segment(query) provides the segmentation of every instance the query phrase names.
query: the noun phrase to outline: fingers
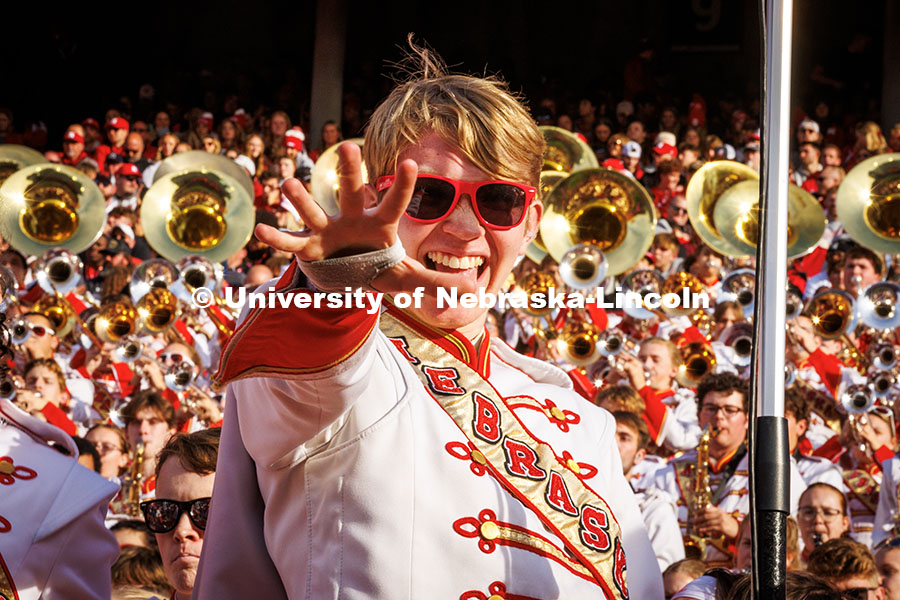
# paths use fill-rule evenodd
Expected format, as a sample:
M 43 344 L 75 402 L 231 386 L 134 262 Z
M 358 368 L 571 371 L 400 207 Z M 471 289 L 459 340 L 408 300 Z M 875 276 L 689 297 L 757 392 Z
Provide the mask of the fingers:
M 325 227 L 328 222 L 328 216 L 320 206 L 314 201 L 300 181 L 294 178 L 290 178 L 283 183 L 281 188 L 283 193 L 297 210 L 305 225 L 315 230 L 319 230 Z
M 309 243 L 310 238 L 307 236 L 290 232 L 285 232 L 265 224 L 258 224 L 255 229 L 255 234 L 258 239 L 264 243 L 280 251 L 291 253 L 302 253 Z
M 416 163 L 411 160 L 404 160 L 397 167 L 395 174 L 396 178 L 393 184 L 389 189 L 378 208 L 378 215 L 386 222 L 397 222 L 403 215 L 410 201 L 418 172 Z
M 362 177 L 362 163 L 360 147 L 355 142 L 343 142 L 338 149 L 339 165 L 338 169 L 339 175 L 339 203 L 342 214 L 352 216 L 361 214 L 365 206 L 366 197 Z

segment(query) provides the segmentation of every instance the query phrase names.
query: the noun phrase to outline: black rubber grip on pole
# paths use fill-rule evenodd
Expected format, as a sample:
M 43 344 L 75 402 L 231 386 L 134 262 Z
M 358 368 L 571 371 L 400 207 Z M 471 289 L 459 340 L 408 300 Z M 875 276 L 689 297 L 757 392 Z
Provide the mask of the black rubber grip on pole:
M 790 509 L 790 463 L 787 421 L 784 417 L 760 416 L 757 420 L 756 432 L 757 440 L 754 467 L 756 511 L 779 511 L 789 515 Z
M 786 514 L 779 511 L 757 511 L 756 516 L 756 533 L 758 541 L 756 545 L 756 555 L 752 572 L 754 597 L 755 600 L 771 600 L 784 599 L 786 594 Z

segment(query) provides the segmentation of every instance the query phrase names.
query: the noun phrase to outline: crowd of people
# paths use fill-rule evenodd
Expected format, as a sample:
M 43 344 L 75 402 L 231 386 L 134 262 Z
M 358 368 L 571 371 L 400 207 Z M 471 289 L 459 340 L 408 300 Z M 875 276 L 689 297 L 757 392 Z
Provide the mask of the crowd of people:
M 7 421 L 46 438 L 48 423 L 68 434 L 72 442 L 55 440 L 98 476 L 81 484 L 102 491 L 110 481 L 118 488 L 103 518 L 120 546 L 110 555 L 113 598 L 191 598 L 214 494 L 215 476 L 229 465 L 217 460 L 221 426 L 236 410 L 229 380 L 227 351 L 242 312 L 223 305 L 202 309 L 182 301 L 178 318 L 164 331 L 137 330 L 119 339 L 102 335 L 91 316 L 114 304 L 132 305 L 140 298 L 141 265 L 162 258 L 146 240 L 140 217 L 141 203 L 161 162 L 177 153 L 199 150 L 233 159 L 253 181 L 256 222 L 286 232 L 303 232 L 308 216 L 291 181 L 309 185 L 318 157 L 342 140 L 340 124 L 330 121 L 321 129 L 322 146 L 308 149 L 305 134 L 285 112 L 251 115 L 234 105 L 217 112 L 130 114 L 112 110 L 69 125 L 59 142 L 42 151 L 47 162 L 73 166 L 95 181 L 107 201 L 106 222 L 98 240 L 77 258 L 77 284 L 61 293 L 46 285 L 46 262 L 0 239 L 0 263 L 8 290 L 2 302 L 15 353 L 7 360 L 12 379 L 0 401 Z M 751 106 L 718 105 L 720 129 L 708 129 L 706 100 L 696 95 L 687 106 L 661 106 L 651 101 L 621 100 L 613 114 L 582 98 L 574 119 L 547 97 L 532 102 L 532 120 L 571 131 L 590 146 L 599 164 L 638 180 L 651 194 L 659 217 L 650 250 L 627 272 L 656 271 L 663 278 L 686 272 L 712 297 L 707 317 L 561 310 L 540 318 L 515 308 L 489 311 L 486 327 L 492 342 L 566 371 L 582 405 L 556 399 L 551 391 L 527 406 L 564 433 L 582 420 L 601 419 L 590 404 L 611 412 L 622 473 L 632 488 L 667 598 L 749 598 L 750 551 L 748 451 L 749 353 L 735 342 L 746 338 L 752 307 L 722 281 L 738 268 L 754 268 L 753 258 L 725 256 L 702 242 L 689 218 L 686 190 L 693 174 L 710 161 L 739 161 L 759 171 L 761 138 Z M 900 369 L 894 331 L 860 326 L 843 336 L 827 336 L 812 313 L 802 311 L 788 321 L 786 362 L 792 367 L 785 398 L 791 453 L 791 514 L 788 527 L 788 598 L 900 598 L 900 519 L 897 506 L 900 465 L 895 405 Z M 894 256 L 871 250 L 848 237 L 836 215 L 839 185 L 853 167 L 872 156 L 900 152 L 900 125 L 829 120 L 827 105 L 796 115 L 790 180 L 814 196 L 825 211 L 828 225 L 814 249 L 789 264 L 791 291 L 806 302 L 825 289 L 842 290 L 859 300 L 870 285 L 897 277 L 900 267 Z M 258 237 L 212 268 L 211 286 L 220 297 L 228 287 L 252 290 L 274 279 L 301 277 L 292 266 L 302 251 Z M 601 333 L 591 364 L 580 364 L 566 352 L 565 323 L 591 321 Z M 508 290 L 534 272 L 549 273 L 559 289 L 567 287 L 553 259 L 522 256 L 501 286 Z M 244 427 L 294 419 L 302 429 L 311 418 L 263 411 L 240 415 Z M 248 453 L 266 469 L 297 458 L 251 447 L 251 435 L 241 428 Z M 0 108 L 0 162 L 5 146 L 30 141 L 15 131 L 10 111 Z M 57 586 L 88 586 L 92 575 L 59 569 Z M 457 267 L 429 252 L 413 258 L 443 275 Z M 685 366 L 698 344 L 708 349 L 707 369 L 689 373 Z M 632 567 L 629 559 L 628 582 L 632 590 L 655 590 L 638 582 L 656 575 Z M 478 472 L 475 445 L 446 450 Z M 860 415 L 847 410 L 845 396 L 854 391 L 868 397 Z M 309 343 L 343 344 L 310 324 Z M 392 166 L 366 165 L 381 176 L 400 171 L 398 149 Z M 597 466 L 577 461 L 572 471 L 585 477 Z M 273 428 L 253 442 L 279 444 Z M 865 375 L 879 375 L 887 384 L 877 391 Z M 54 309 L 60 296 L 72 313 Z M 697 478 L 703 479 L 707 494 L 698 496 Z

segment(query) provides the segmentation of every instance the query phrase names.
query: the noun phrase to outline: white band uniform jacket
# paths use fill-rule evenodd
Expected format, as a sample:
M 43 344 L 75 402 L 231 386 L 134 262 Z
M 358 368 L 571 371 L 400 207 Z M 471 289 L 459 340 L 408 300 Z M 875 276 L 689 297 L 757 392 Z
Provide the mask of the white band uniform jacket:
M 291 308 L 283 319 L 270 309 L 250 314 L 230 345 L 242 353 L 224 350 L 219 376 L 231 383 L 210 518 L 194 598 L 202 600 L 250 593 L 259 598 L 486 598 L 498 589 L 530 598 L 605 598 L 600 585 L 572 569 L 562 540 L 476 461 L 463 431 L 429 393 L 409 363 L 410 355 L 378 329 L 378 316 L 347 310 L 314 311 Z M 576 461 L 587 485 L 607 502 L 621 528 L 630 598 L 651 600 L 663 597 L 661 576 L 633 494 L 622 473 L 612 416 L 574 393 L 567 375 L 551 365 L 521 356 L 496 339 L 482 345 L 481 355 L 466 340 L 447 334 L 460 351 L 505 399 L 523 425 L 538 439 L 550 444 L 557 456 Z M 258 523 L 264 526 L 264 541 L 249 539 Z M 485 536 L 486 519 L 501 525 Z M 281 280 L 290 285 L 293 267 Z
M 111 585 L 111 566 L 120 552 L 113 534 L 103 525 L 108 503 L 119 487 L 76 462 L 78 452 L 72 439 L 60 429 L 26 414 L 7 400 L 0 400 L 0 500 L 0 596 L 25 600 L 109 600 Z M 53 441 L 73 455 L 67 456 L 49 446 Z

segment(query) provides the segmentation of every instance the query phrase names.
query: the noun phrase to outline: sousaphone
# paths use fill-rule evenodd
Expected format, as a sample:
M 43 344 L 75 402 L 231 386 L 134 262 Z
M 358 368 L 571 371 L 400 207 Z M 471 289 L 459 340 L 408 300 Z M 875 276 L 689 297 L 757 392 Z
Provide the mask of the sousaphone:
M 900 252 L 900 153 L 877 155 L 863 161 L 853 168 L 847 175 L 838 189 L 836 201 L 836 208 L 839 219 L 850 236 L 860 244 L 877 252 L 894 254 Z
M 339 184 L 340 174 L 338 150 L 342 142 L 333 145 L 324 151 L 316 162 L 311 173 L 310 187 L 313 200 L 330 216 L 336 215 L 339 211 Z M 362 149 L 364 142 L 364 138 L 353 138 L 347 141 L 355 143 Z M 367 173 L 365 164 L 363 162 L 362 167 L 363 184 L 367 182 Z
M 0 186 L 11 175 L 16 171 L 31 165 L 46 163 L 47 161 L 43 155 L 35 150 L 26 146 L 11 144 L 0 145 Z
M 106 201 L 98 186 L 81 171 L 65 165 L 44 163 L 24 167 L 11 174 L 0 187 L 0 233 L 14 248 L 27 255 L 41 255 L 54 248 L 64 248 L 77 255 L 91 246 L 100 234 L 106 218 Z
M 546 142 L 542 171 L 555 171 L 569 174 L 577 171 L 600 167 L 595 154 L 588 144 L 579 137 L 571 132 L 562 128 L 551 126 L 540 126 L 539 128 Z
M 160 255 L 173 262 L 192 255 L 202 256 L 214 262 L 221 262 L 233 254 L 249 241 L 255 224 L 252 183 L 244 170 L 229 159 L 204 152 L 190 152 L 172 156 L 163 162 L 143 200 L 141 208 L 141 219 L 147 242 Z
M 556 185 L 546 202 L 545 212 L 540 225 L 541 235 L 548 252 L 558 263 L 573 246 L 590 243 L 606 255 L 609 276 L 620 274 L 634 265 L 649 249 L 655 234 L 657 215 L 652 198 L 643 186 L 635 180 L 612 169 L 597 168 L 577 171 Z

